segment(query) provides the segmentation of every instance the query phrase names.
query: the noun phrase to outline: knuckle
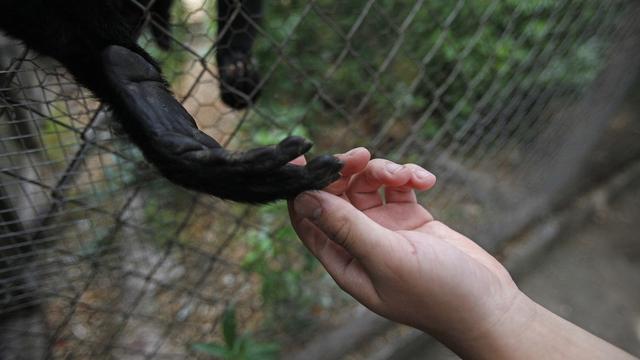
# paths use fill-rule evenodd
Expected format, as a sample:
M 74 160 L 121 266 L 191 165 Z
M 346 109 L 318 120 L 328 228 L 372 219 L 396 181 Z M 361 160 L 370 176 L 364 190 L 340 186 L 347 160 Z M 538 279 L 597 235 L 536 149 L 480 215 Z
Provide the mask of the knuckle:
M 339 214 L 335 219 L 334 229 L 332 236 L 335 242 L 344 247 L 348 247 L 352 239 L 353 229 L 352 225 L 347 216 L 343 214 Z
M 385 167 L 388 164 L 392 163 L 391 161 L 384 159 L 374 159 L 369 162 L 369 163 L 367 167 L 369 171 L 375 171 L 376 169 L 380 169 Z

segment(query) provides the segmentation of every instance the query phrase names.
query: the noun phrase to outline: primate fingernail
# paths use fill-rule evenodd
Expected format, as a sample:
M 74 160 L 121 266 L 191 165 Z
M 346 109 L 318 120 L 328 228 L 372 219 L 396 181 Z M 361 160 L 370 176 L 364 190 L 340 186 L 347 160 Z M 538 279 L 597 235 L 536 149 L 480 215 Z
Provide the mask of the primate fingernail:
M 319 202 L 312 196 L 306 193 L 297 196 L 294 201 L 294 210 L 302 216 L 311 220 L 317 220 L 321 216 L 322 212 L 322 208 Z

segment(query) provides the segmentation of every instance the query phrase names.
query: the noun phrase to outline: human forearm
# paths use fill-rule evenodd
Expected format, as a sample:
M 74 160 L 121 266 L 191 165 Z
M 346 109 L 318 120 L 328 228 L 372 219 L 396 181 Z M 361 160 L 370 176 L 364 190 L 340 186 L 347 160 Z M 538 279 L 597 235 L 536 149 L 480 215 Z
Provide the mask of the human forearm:
M 451 349 L 466 359 L 605 359 L 637 359 L 631 355 L 560 317 L 523 295 L 521 299 L 508 311 L 502 319 L 487 327 L 486 331 L 475 338 L 463 340 L 442 339 Z

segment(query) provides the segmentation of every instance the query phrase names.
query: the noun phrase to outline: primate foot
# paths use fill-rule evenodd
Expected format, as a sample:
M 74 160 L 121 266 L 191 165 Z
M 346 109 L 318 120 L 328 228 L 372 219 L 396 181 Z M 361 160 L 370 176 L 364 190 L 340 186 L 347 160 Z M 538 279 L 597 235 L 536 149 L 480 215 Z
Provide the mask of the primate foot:
M 257 99 L 261 90 L 257 88 L 260 82 L 260 78 L 251 62 L 250 56 L 242 53 L 233 53 L 228 56 L 218 56 L 218 64 L 220 83 L 220 88 L 221 98 L 223 102 L 232 108 L 237 109 L 243 109 L 254 103 Z

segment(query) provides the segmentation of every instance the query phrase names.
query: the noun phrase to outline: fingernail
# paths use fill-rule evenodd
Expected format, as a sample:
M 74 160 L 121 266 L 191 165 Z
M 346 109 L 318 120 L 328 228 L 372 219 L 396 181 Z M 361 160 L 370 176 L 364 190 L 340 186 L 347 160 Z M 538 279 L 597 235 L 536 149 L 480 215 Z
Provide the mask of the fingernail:
M 302 193 L 295 198 L 294 203 L 294 210 L 298 213 L 304 217 L 309 219 L 313 221 L 317 220 L 322 214 L 322 208 L 319 202 L 313 196 L 306 193 Z
M 425 170 L 417 169 L 415 169 L 414 172 L 417 178 L 421 179 L 425 179 L 433 177 L 435 177 L 433 174 Z
M 390 173 L 394 173 L 398 171 L 404 167 L 401 165 L 390 162 L 386 164 L 385 167 Z
M 345 153 L 344 156 L 349 157 L 355 154 L 359 149 L 360 148 L 354 148 L 356 149 L 352 149 Z

